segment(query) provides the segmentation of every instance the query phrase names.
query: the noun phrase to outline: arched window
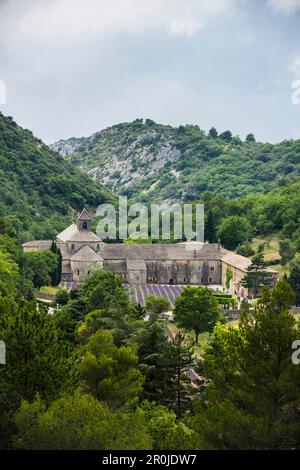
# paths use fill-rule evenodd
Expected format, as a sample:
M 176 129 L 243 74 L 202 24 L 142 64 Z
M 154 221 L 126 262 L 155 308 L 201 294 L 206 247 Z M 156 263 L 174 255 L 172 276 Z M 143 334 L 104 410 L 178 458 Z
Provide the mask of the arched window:
M 83 230 L 87 230 L 88 228 L 87 222 L 85 220 L 83 223 Z

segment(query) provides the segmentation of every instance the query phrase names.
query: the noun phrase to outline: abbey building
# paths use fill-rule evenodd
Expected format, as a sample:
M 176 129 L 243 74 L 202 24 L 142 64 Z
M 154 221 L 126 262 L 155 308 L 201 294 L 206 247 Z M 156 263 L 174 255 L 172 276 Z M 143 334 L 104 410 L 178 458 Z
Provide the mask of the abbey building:
M 231 269 L 231 290 L 239 292 L 244 290 L 240 284 L 250 263 L 249 259 L 225 249 L 219 243 L 213 244 L 196 242 L 192 241 L 174 244 L 144 244 L 104 243 L 91 229 L 91 217 L 85 208 L 78 217 L 76 223 L 72 224 L 57 236 L 56 242 L 62 256 L 62 274 L 61 285 L 67 288 L 74 288 L 86 273 L 93 267 L 101 267 L 120 276 L 124 282 L 131 284 L 167 284 L 219 286 L 226 286 L 226 271 Z M 49 248 L 52 241 L 35 241 L 25 243 L 23 247 L 25 251 L 35 251 Z M 277 271 L 267 268 L 275 282 L 278 275 Z

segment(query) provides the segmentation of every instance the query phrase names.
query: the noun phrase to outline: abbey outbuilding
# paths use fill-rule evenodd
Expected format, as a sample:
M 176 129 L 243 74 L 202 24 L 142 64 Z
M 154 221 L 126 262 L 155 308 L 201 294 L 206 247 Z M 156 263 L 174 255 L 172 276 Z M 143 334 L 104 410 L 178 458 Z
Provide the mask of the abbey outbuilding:
M 78 216 L 76 222 L 72 224 L 57 236 L 56 243 L 62 255 L 62 275 L 61 286 L 70 289 L 75 288 L 84 275 L 93 267 L 102 267 L 106 270 L 119 275 L 126 284 L 166 284 L 220 286 L 226 287 L 226 273 L 229 268 L 232 272 L 230 289 L 234 291 L 247 295 L 240 283 L 244 276 L 251 261 L 247 258 L 225 249 L 218 243 L 211 244 L 192 241 L 174 244 L 146 244 L 104 243 L 91 229 L 91 216 L 85 208 Z M 52 241 L 48 240 L 38 240 L 23 244 L 24 251 L 37 251 L 50 248 Z M 278 276 L 278 272 L 270 268 L 266 268 L 275 283 Z

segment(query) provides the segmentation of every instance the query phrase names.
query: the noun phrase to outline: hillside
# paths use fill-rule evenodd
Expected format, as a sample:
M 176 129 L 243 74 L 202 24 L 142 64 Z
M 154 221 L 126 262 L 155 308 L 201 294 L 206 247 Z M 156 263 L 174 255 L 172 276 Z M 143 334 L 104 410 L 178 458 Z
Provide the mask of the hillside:
M 296 180 L 300 173 L 300 141 L 285 141 L 279 144 L 257 143 L 251 136 L 243 143 L 239 137 L 232 137 L 229 131 L 219 135 L 214 132 L 207 135 L 197 126 L 187 125 L 176 128 L 155 123 L 150 120 L 137 119 L 135 122 L 119 124 L 96 133 L 89 137 L 73 138 L 53 144 L 52 148 L 56 150 L 68 161 L 78 166 L 86 173 L 107 188 L 146 202 L 179 199 L 189 201 L 198 199 L 206 192 L 221 194 L 229 198 L 233 198 L 270 189 Z
M 95 207 L 102 202 L 112 198 L 109 192 L 102 189 L 95 183 L 35 137 L 31 132 L 22 128 L 15 123 L 11 117 L 6 117 L 0 113 L 0 216 L 8 217 L 18 233 L 19 238 L 23 240 L 33 237 L 41 238 L 50 237 L 63 228 L 70 222 L 72 216 L 85 205 Z

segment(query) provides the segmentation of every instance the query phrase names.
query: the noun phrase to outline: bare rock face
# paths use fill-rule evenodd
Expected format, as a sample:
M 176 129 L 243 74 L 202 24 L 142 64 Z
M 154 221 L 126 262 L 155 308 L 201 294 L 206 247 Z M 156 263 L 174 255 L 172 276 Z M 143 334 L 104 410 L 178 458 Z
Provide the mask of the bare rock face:
M 267 190 L 286 179 L 286 168 L 290 179 L 300 174 L 300 161 L 298 157 L 298 141 L 273 145 L 252 141 L 243 141 L 237 136 L 233 136 L 229 131 L 213 136 L 204 132 L 196 125 L 188 125 L 176 127 L 158 124 L 149 119 L 138 119 L 132 122 L 115 125 L 85 138 L 73 138 L 53 144 L 52 149 L 58 152 L 67 160 L 78 167 L 103 186 L 119 194 L 126 195 L 135 200 L 149 203 L 176 202 L 180 201 L 189 202 L 199 200 L 205 193 L 222 194 L 229 198 L 233 198 L 256 192 Z

